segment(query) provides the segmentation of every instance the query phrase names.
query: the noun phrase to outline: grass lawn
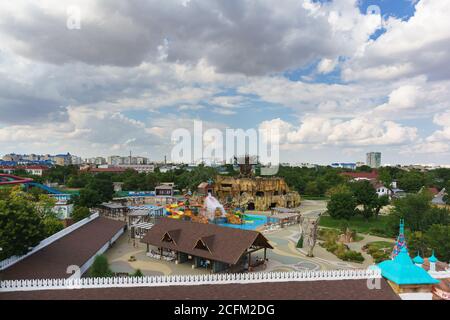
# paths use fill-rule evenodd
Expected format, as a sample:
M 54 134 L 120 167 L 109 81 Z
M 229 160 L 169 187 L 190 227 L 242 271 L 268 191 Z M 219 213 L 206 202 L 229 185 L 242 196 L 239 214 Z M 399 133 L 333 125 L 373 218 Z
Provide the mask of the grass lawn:
M 321 216 L 319 226 L 331 228 L 340 229 L 346 223 L 350 229 L 358 233 L 369 234 L 380 236 L 389 237 L 388 229 L 387 225 L 388 221 L 388 217 L 384 216 L 379 216 L 378 219 L 373 218 L 367 221 L 361 216 L 356 216 L 349 220 L 345 220 L 335 219 L 329 216 Z

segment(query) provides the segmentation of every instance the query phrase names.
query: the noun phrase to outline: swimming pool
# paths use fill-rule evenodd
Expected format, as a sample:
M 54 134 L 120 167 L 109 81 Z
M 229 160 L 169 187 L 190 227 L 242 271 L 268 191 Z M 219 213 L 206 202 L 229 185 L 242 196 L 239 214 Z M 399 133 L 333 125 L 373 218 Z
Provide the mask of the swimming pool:
M 254 230 L 268 223 L 269 222 L 273 222 L 271 218 L 263 215 L 249 214 L 245 214 L 244 217 L 244 224 L 239 225 L 227 223 L 217 223 L 217 225 L 234 228 L 249 230 Z

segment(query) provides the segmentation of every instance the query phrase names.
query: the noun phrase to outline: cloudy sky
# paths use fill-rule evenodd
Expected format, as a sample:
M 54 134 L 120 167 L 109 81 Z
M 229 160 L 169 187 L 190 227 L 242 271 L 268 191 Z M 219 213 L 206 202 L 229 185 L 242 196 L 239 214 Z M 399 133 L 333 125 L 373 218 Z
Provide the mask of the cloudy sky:
M 128 154 L 129 150 L 156 160 L 170 154 L 170 133 L 178 127 L 192 129 L 193 120 L 202 120 L 205 128 L 263 128 L 278 126 L 281 131 L 281 161 L 327 163 L 338 161 L 362 161 L 367 151 L 382 151 L 384 163 L 450 163 L 450 1 L 436 0 L 276 0 L 166 0 L 70 0 L 0 1 L 0 153 L 52 153 L 69 152 L 85 157 L 97 155 Z

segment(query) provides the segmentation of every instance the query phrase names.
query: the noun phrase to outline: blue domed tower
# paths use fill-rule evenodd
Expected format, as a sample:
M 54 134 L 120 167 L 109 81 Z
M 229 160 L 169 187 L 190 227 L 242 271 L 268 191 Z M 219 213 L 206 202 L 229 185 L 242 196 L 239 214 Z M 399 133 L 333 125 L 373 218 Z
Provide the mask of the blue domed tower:
M 397 254 L 393 254 L 393 259 L 384 261 L 377 265 L 381 269 L 381 273 L 384 278 L 388 279 L 391 285 L 397 293 L 403 293 L 416 290 L 420 287 L 421 290 L 426 289 L 431 291 L 431 286 L 439 283 L 439 281 L 430 276 L 428 272 L 413 262 L 409 255 L 403 233 L 404 231 L 404 221 L 401 219 L 400 226 L 400 233 L 396 244 L 393 250 L 400 248 L 399 252 Z M 415 260 L 423 263 L 423 259 L 418 255 Z
M 436 271 L 436 264 L 438 261 L 439 260 L 435 257 L 434 253 L 434 249 L 432 252 L 432 254 L 428 259 L 430 267 L 429 266 L 429 271 L 433 272 Z
M 414 264 L 420 267 L 422 267 L 422 266 L 424 262 L 424 260 L 420 255 L 418 251 L 417 254 L 415 258 L 413 260 Z

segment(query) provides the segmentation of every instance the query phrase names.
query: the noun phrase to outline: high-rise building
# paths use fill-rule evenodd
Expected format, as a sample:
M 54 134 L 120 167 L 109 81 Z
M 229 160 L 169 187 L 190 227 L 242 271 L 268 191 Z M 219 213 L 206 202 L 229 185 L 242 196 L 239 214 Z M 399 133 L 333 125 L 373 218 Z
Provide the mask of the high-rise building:
M 366 154 L 366 164 L 372 168 L 379 168 L 381 165 L 381 153 L 379 152 L 370 152 Z

